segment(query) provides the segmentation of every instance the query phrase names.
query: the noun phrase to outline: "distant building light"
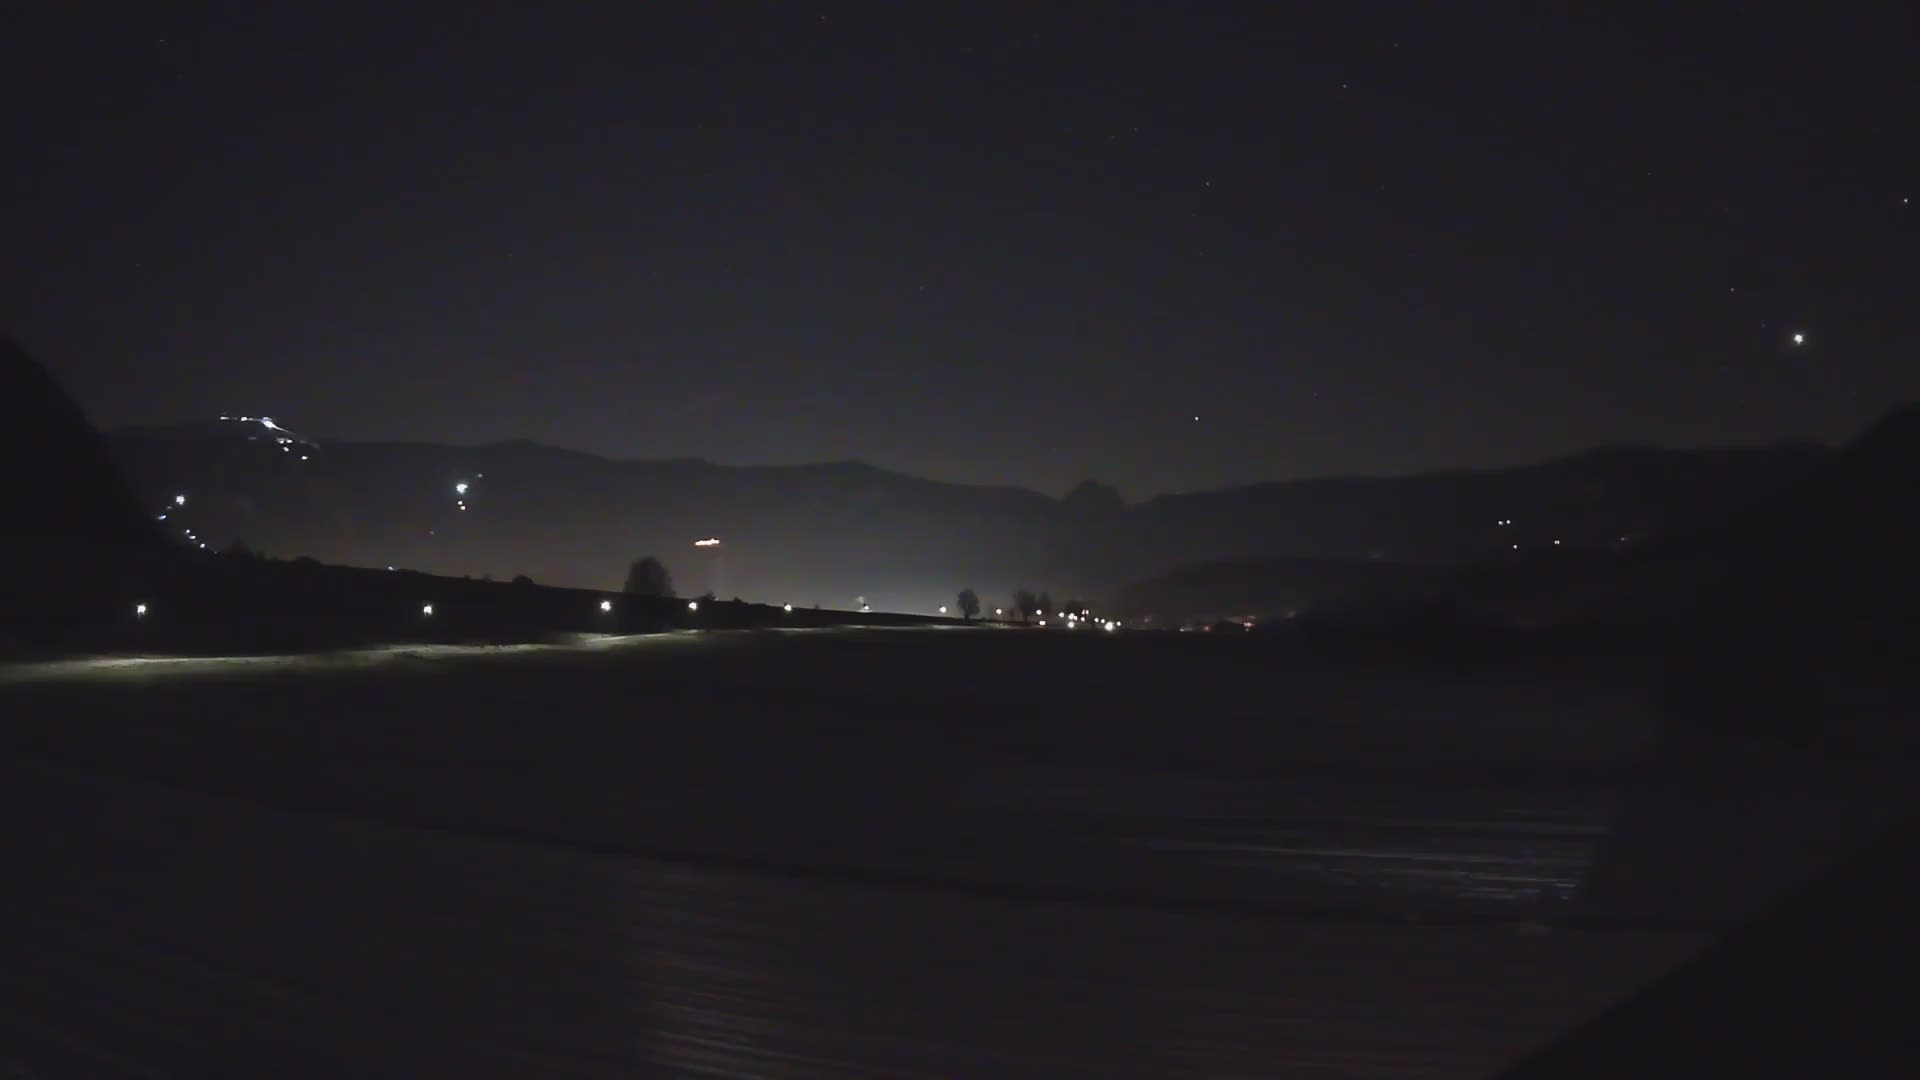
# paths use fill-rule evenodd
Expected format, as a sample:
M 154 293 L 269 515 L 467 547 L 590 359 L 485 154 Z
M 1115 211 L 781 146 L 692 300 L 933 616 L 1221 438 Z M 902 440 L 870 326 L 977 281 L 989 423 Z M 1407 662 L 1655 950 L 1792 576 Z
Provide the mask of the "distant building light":
M 944 615 L 947 613 L 947 605 L 941 605 L 938 609 L 938 613 Z
M 698 601 L 689 601 L 686 608 L 691 612 L 697 612 L 699 608 L 699 604 Z
M 1004 613 L 1003 609 L 999 608 L 994 609 L 994 614 L 998 617 L 1003 615 Z
M 1516 543 L 1511 545 L 1513 550 L 1518 550 L 1520 546 Z
M 783 611 L 790 614 L 793 610 L 793 606 L 790 602 L 783 605 Z
M 469 488 L 469 484 L 463 481 L 455 484 L 455 490 L 457 495 L 462 495 L 466 494 Z
M 1557 546 L 1561 545 L 1562 541 L 1558 539 L 1552 541 L 1553 545 Z
M 431 617 L 434 613 L 434 605 L 430 603 L 422 605 L 421 612 L 424 617 Z
M 158 520 L 164 521 L 167 520 L 168 516 L 166 513 L 158 514 Z
M 185 494 L 176 494 L 174 497 L 174 504 L 177 506 L 182 506 L 186 505 L 187 497 Z
M 612 601 L 604 599 L 599 602 L 599 610 L 603 613 L 611 612 L 613 608 Z
M 711 537 L 700 539 L 695 541 L 693 546 L 700 547 L 708 547 L 719 546 L 721 542 L 718 538 Z
M 1047 621 L 1043 618 L 1038 620 L 1038 625 L 1043 627 L 1047 625 Z
M 389 571 L 393 571 L 395 569 L 393 565 L 389 565 L 385 568 Z
M 149 609 L 146 603 L 142 602 L 134 604 L 134 613 L 137 618 L 144 618 L 147 614 Z

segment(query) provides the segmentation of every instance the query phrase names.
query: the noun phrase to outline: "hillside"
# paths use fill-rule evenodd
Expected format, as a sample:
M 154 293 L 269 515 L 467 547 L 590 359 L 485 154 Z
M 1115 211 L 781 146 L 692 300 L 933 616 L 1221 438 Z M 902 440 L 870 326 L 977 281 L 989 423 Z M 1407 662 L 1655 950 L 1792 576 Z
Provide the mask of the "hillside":
M 1100 484 L 1084 484 L 1063 500 L 1023 489 L 945 484 L 851 462 L 785 467 L 736 467 L 694 460 L 620 461 L 524 442 L 466 448 L 412 443 L 278 443 L 275 434 L 231 420 L 164 429 L 125 429 L 109 437 L 122 462 L 150 500 L 192 493 L 191 528 L 218 547 L 240 537 L 257 550 L 364 566 L 392 565 L 461 576 L 529 574 L 540 582 L 592 588 L 618 584 L 627 562 L 642 552 L 662 555 L 684 589 L 839 607 L 865 595 L 878 607 L 929 611 L 969 584 L 991 602 L 1022 585 L 1095 596 L 1191 562 L 1255 559 L 1373 561 L 1446 566 L 1553 545 L 1600 550 L 1699 527 L 1796 481 L 1830 452 L 1804 444 L 1713 451 L 1605 450 L 1535 466 L 1386 478 L 1328 478 L 1162 497 L 1129 506 Z M 694 550 L 692 539 L 722 537 L 721 549 Z

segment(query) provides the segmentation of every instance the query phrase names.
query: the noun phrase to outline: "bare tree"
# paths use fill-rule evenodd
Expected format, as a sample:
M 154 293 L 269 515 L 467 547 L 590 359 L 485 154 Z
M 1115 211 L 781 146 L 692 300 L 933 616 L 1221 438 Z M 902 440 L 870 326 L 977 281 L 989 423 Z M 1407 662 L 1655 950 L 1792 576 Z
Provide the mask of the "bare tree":
M 970 621 L 978 616 L 980 612 L 980 602 L 977 594 L 971 587 L 961 589 L 957 597 L 958 606 L 965 620 Z
M 670 598 L 675 596 L 671 575 L 661 561 L 652 556 L 645 556 L 632 563 L 623 590 L 627 595 L 647 597 Z

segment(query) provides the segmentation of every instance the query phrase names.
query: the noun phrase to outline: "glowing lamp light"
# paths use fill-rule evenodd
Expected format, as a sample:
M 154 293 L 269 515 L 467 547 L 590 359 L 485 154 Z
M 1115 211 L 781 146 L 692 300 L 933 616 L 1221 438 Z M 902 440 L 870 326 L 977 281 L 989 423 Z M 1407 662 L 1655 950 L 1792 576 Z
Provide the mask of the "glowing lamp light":
M 1043 618 L 1038 621 L 1038 625 L 1042 627 L 1047 626 L 1047 621 Z
M 697 612 L 699 608 L 699 604 L 698 601 L 689 601 L 686 608 L 691 612 Z
M 137 618 L 144 618 L 147 614 L 149 609 L 146 603 L 142 602 L 134 604 L 134 613 Z
M 793 610 L 793 606 L 790 602 L 783 605 L 783 611 L 790 614 Z
M 434 613 L 434 605 L 430 603 L 422 605 L 421 612 L 424 617 L 431 617 Z
M 1002 616 L 1004 613 L 1003 609 L 997 608 L 993 611 L 996 617 Z
M 943 615 L 947 614 L 947 610 L 948 610 L 946 605 L 941 605 L 938 609 L 938 613 Z
M 187 499 L 186 495 L 182 494 L 176 494 L 174 497 L 174 504 L 177 506 L 182 506 L 186 505 Z
M 455 490 L 457 495 L 465 495 L 469 489 L 469 484 L 463 481 L 455 484 Z
M 1797 346 L 1804 345 L 1806 340 L 1806 335 L 1801 332 L 1795 332 L 1792 336 L 1792 343 Z
M 599 602 L 599 610 L 603 613 L 608 613 L 612 611 L 613 607 L 611 600 L 604 599 Z

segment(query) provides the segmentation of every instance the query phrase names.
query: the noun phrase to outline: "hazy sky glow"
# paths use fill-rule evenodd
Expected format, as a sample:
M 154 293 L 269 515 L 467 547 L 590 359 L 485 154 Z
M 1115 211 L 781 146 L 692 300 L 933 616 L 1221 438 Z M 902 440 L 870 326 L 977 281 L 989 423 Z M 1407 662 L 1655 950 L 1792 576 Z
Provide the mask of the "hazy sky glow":
M 1063 488 L 1095 476 L 1131 495 L 1335 471 L 1392 471 L 1530 460 L 1603 442 L 1718 443 L 1845 435 L 1920 388 L 1914 195 L 1920 179 L 1904 66 L 1920 49 L 1910 8 L 1851 13 L 1599 8 L 1572 22 L 1538 9 L 1416 4 L 992 6 L 647 3 L 472 6 L 201 6 L 188 16 L 141 6 L 39 5 L 18 29 L 7 94 L 20 121 L 5 175 L 4 320 L 105 426 L 263 412 L 310 436 L 478 441 L 523 437 L 614 455 L 780 463 L 852 457 L 945 479 Z

